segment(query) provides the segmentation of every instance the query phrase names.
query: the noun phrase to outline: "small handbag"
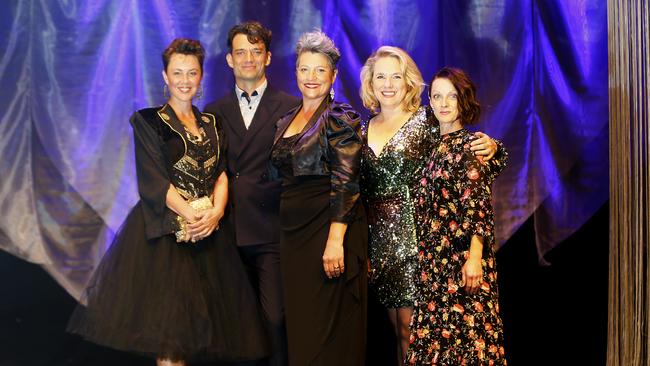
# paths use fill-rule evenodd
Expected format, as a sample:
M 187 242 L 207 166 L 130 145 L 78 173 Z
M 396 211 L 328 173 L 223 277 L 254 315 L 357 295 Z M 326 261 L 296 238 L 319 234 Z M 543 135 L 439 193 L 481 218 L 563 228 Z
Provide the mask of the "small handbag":
M 213 207 L 213 203 L 210 197 L 206 196 L 203 196 L 189 201 L 188 200 L 188 204 L 193 208 L 198 211 L 200 211 L 211 208 Z M 178 229 L 175 233 L 177 243 L 184 242 L 187 235 L 186 228 L 187 222 L 182 216 L 178 215 L 176 218 L 179 230 Z

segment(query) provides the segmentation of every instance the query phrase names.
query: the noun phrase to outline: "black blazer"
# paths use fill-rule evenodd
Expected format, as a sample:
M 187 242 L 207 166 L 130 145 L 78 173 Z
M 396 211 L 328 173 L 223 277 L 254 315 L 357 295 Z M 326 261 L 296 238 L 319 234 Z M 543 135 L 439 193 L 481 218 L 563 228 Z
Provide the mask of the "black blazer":
M 232 92 L 217 101 L 206 106 L 205 111 L 214 114 L 224 130 L 227 143 L 227 162 L 229 181 L 229 211 L 225 219 L 226 224 L 234 225 L 237 245 L 242 246 L 279 242 L 280 231 L 279 218 L 279 203 L 282 183 L 268 180 L 268 163 L 276 127 L 276 123 L 280 117 L 300 103 L 298 98 L 291 96 L 268 85 L 259 104 L 250 126 L 246 129 L 241 113 L 237 96 Z
M 332 221 L 350 223 L 356 216 L 356 208 L 359 198 L 359 175 L 362 141 L 360 135 L 361 120 L 359 113 L 347 104 L 334 102 L 328 96 L 323 101 L 300 133 L 298 139 L 292 149 L 292 167 L 294 176 L 329 176 L 331 181 L 330 206 Z M 279 120 L 274 142 L 274 146 L 282 136 L 300 109 L 299 105 Z M 270 163 L 270 180 L 280 180 L 277 169 Z
M 186 154 L 187 144 L 184 127 L 169 104 L 160 107 L 143 109 L 133 113 L 130 120 L 134 135 L 137 179 L 139 195 L 141 199 L 139 205 L 142 210 L 145 222 L 145 232 L 148 240 L 175 232 L 174 222 L 176 215 L 166 204 L 166 196 L 170 184 L 175 184 L 172 173 L 173 165 Z M 223 152 L 224 144 L 221 128 L 218 127 L 214 116 L 207 113 L 200 113 L 197 108 L 193 107 L 197 121 L 204 129 L 208 137 L 216 148 L 218 167 L 214 177 L 214 182 L 225 168 Z

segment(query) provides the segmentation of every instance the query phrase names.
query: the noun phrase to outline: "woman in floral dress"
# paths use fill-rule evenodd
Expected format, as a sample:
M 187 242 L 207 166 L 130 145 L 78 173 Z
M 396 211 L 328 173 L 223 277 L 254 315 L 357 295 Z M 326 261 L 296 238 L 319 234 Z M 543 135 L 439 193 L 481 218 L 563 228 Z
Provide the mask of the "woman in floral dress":
M 462 126 L 477 122 L 480 112 L 473 83 L 463 71 L 451 68 L 443 68 L 433 77 L 430 98 L 435 117 L 440 125 L 441 141 L 433 151 L 424 171 L 416 197 L 416 214 L 418 245 L 419 277 L 416 282 L 417 294 L 411 328 L 410 344 L 406 361 L 412 365 L 505 365 L 502 324 L 499 313 L 496 266 L 494 252 L 494 227 L 491 200 L 491 184 L 503 167 L 505 159 L 493 159 L 488 162 L 470 152 L 470 142 L 476 138 Z

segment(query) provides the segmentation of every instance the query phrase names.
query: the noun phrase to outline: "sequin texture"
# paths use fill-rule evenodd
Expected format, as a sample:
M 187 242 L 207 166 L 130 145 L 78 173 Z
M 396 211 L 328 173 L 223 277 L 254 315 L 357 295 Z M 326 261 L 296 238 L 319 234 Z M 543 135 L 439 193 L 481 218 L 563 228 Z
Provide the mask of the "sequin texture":
M 414 281 L 418 265 L 416 231 L 414 216 L 414 203 L 412 197 L 425 160 L 429 157 L 433 146 L 439 139 L 438 125 L 429 117 L 430 113 L 426 107 L 420 107 L 386 144 L 381 152 L 377 156 L 367 144 L 368 122 L 363 123 L 362 128 L 364 144 L 362 151 L 361 178 L 361 192 L 368 214 L 369 227 L 370 287 L 376 294 L 380 302 L 387 308 L 395 308 L 413 306 L 415 291 Z

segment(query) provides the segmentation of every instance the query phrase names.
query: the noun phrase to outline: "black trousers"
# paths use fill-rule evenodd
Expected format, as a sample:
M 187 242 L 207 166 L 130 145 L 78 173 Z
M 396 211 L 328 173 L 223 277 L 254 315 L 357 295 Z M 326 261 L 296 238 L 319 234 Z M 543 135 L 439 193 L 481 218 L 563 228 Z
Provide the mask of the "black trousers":
M 265 316 L 270 333 L 273 352 L 267 363 L 270 366 L 284 366 L 288 365 L 287 352 L 287 340 L 285 322 L 282 285 L 281 283 L 279 243 L 269 243 L 257 245 L 240 246 L 239 251 L 243 261 L 249 273 L 253 286 L 257 291 L 263 312 Z

